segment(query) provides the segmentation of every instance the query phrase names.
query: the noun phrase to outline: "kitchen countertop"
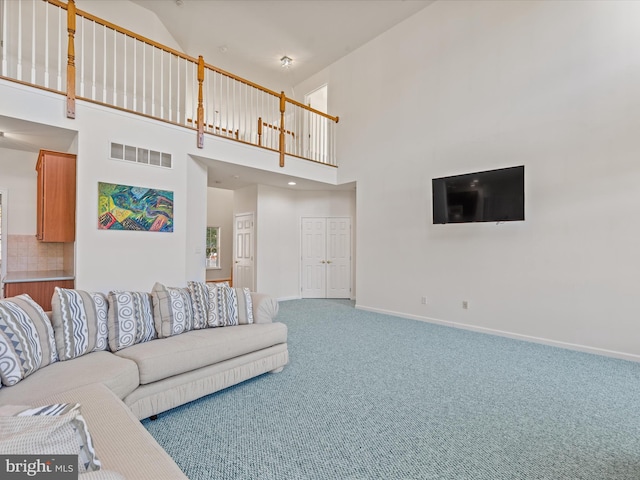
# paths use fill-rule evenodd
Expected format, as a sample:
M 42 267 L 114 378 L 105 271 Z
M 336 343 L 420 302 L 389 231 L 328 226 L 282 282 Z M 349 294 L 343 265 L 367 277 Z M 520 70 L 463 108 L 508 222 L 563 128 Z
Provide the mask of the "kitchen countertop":
M 42 281 L 73 280 L 74 278 L 74 274 L 70 272 L 62 270 L 48 270 L 44 271 L 30 271 L 8 272 L 2 281 L 5 283 L 18 283 Z

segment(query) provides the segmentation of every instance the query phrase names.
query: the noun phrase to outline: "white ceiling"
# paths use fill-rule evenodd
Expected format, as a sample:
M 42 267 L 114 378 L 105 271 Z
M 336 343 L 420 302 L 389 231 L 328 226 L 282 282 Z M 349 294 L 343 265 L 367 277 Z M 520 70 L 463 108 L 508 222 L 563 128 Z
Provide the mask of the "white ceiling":
M 53 126 L 31 122 L 3 116 L 0 116 L 0 148 L 25 151 L 37 153 L 41 149 L 65 152 L 69 152 L 76 137 L 77 132 Z
M 207 63 L 277 91 L 283 90 L 291 96 L 291 88 L 430 4 L 435 0 L 180 0 L 131 0 L 135 3 L 155 13 L 185 52 L 192 56 L 203 55 Z M 279 59 L 286 55 L 293 59 L 293 65 L 288 68 L 281 67 Z

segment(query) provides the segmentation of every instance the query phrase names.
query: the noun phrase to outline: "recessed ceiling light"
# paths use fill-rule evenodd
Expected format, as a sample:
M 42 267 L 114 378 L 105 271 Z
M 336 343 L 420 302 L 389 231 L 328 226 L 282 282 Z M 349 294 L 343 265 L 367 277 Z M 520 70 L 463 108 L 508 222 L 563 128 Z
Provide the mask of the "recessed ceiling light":
M 296 182 L 294 181 L 290 181 L 289 180 L 288 185 L 293 186 L 297 185 L 296 184 Z
M 292 58 L 291 58 L 287 56 L 283 56 L 280 60 L 281 62 L 281 66 L 287 68 L 291 66 L 293 62 Z

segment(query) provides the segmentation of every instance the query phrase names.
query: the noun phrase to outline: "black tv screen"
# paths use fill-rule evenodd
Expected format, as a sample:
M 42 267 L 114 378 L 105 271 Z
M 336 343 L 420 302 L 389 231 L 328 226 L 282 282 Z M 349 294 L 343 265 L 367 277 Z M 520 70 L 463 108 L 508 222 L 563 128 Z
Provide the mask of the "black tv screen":
M 520 221 L 524 220 L 524 166 L 513 167 L 433 179 L 432 184 L 433 206 L 433 224 L 481 222 L 493 222 Z

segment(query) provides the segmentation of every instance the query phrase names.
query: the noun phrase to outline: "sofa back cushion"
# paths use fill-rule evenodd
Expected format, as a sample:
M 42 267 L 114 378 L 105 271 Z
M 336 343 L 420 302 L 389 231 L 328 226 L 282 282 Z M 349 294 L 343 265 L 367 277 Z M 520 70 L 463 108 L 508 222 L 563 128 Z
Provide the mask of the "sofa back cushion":
M 195 329 L 194 320 L 194 314 L 190 292 L 188 288 L 167 287 L 160 283 L 156 282 L 152 290 L 153 309 L 155 328 L 159 338 L 164 338 Z M 201 328 L 200 322 L 197 327 Z
M 60 360 L 68 360 L 95 351 L 108 350 L 108 306 L 107 297 L 101 293 L 93 293 L 79 290 L 65 289 L 56 287 L 52 298 L 52 317 L 58 356 Z
M 188 282 L 197 323 L 205 320 L 208 327 L 230 326 L 254 323 L 251 294 L 249 288 L 234 288 L 225 283 Z
M 210 326 L 208 321 L 210 312 L 210 302 L 209 295 L 210 291 L 206 283 L 202 282 L 189 281 L 187 287 L 191 300 L 193 312 L 194 329 L 198 329 L 213 326 L 219 326 L 212 324 L 216 322 L 214 321 Z
M 109 347 L 114 352 L 138 343 L 149 341 L 157 337 L 154 326 L 153 311 L 150 293 L 142 292 L 110 291 L 108 297 L 108 325 Z
M 34 372 L 58 360 L 53 329 L 47 316 L 40 306 L 26 294 L 0 300 L 0 378 L 5 386 L 14 385 Z

